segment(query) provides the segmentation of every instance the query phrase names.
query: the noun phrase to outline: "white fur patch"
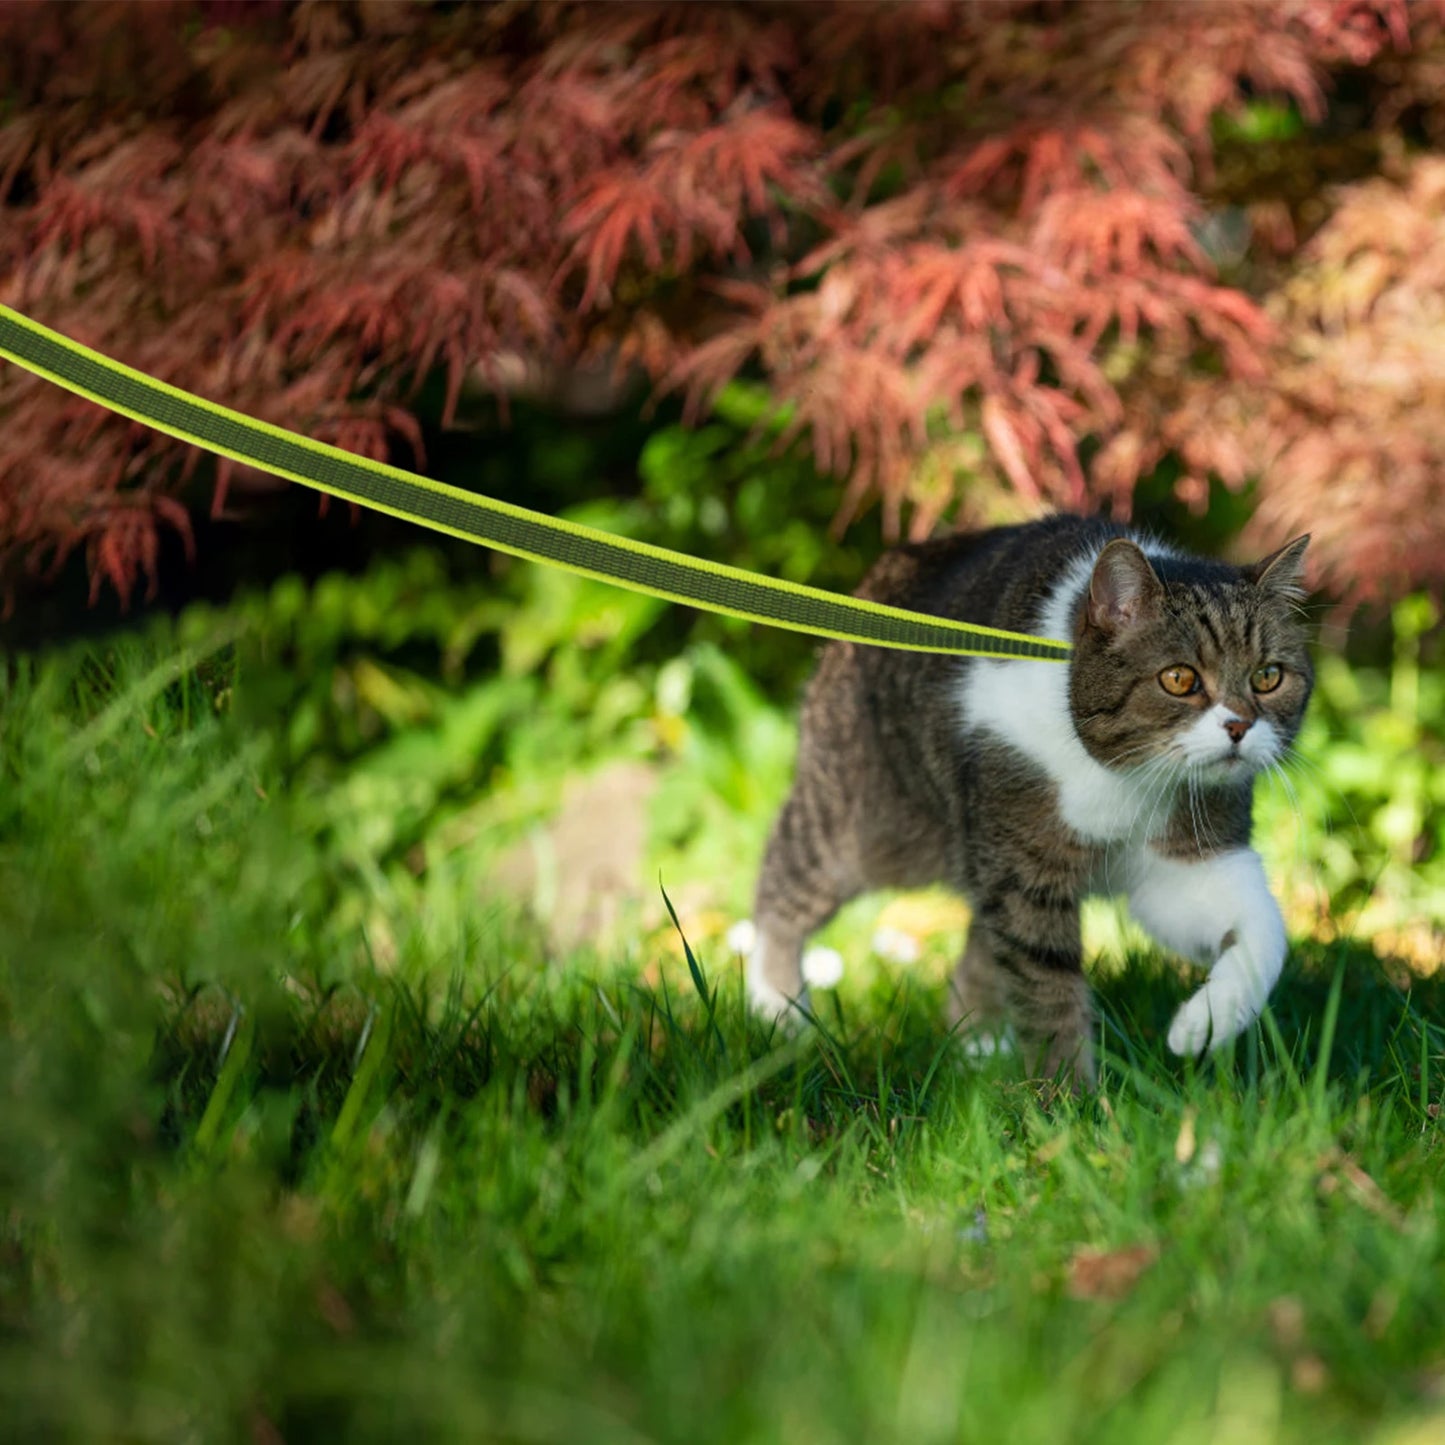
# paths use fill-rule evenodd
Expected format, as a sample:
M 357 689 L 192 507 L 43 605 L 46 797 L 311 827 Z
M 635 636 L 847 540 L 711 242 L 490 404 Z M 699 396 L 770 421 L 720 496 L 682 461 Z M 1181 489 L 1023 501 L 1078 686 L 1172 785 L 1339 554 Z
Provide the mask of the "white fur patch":
M 1008 1056 L 1016 1053 L 1016 1044 L 1012 1032 L 1006 1029 L 996 1031 L 984 1030 L 972 1030 L 961 1035 L 960 1048 L 965 1057 L 974 1060 L 983 1060 L 998 1056 Z
M 1204 780 L 1222 780 L 1231 776 L 1237 768 L 1244 766 L 1249 774 L 1259 772 L 1279 758 L 1282 749 L 1278 731 L 1267 718 L 1257 718 L 1236 749 L 1226 729 L 1226 723 L 1237 718 L 1237 714 L 1223 703 L 1214 703 L 1180 734 L 1178 740 L 1184 759 Z
M 769 982 L 767 962 L 768 941 L 760 937 L 747 958 L 746 977 L 746 992 L 750 1007 L 759 1016 L 784 1025 L 792 1025 L 802 1023 L 811 1009 L 806 984 L 802 985 L 797 995 L 791 997 Z
M 1280 973 L 1287 950 L 1287 937 L 1280 911 L 1270 891 L 1259 856 L 1244 847 L 1198 861 L 1166 860 L 1146 849 L 1141 853 L 1129 896 L 1131 913 L 1158 941 L 1186 956 L 1205 959 L 1215 954 L 1229 935 L 1234 937 L 1213 966 L 1208 981 L 1178 1010 L 1167 1035 L 1170 1048 L 1177 1054 L 1197 1054 L 1207 1045 L 1216 1047 L 1239 1034 L 1257 1019 Z
M 1168 798 L 1160 799 L 1161 778 L 1153 772 L 1136 774 L 1106 768 L 1088 753 L 1074 727 L 1068 696 L 1069 666 L 1047 661 L 973 659 L 965 669 L 959 692 L 965 728 L 984 728 L 1037 764 L 1055 786 L 1064 822 L 1083 839 L 1114 842 L 1140 833 L 1156 822 L 1161 828 L 1169 817 Z M 1096 548 L 1071 563 L 1048 596 L 1032 631 L 1042 636 L 1072 642 L 1072 621 L 1100 549 Z M 1164 550 L 1150 547 L 1155 556 Z

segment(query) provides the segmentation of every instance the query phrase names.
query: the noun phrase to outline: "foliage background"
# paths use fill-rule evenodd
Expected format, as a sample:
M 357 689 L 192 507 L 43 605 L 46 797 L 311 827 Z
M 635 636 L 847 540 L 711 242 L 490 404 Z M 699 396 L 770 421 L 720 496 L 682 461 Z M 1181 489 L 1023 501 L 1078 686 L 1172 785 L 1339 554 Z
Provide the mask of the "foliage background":
M 341 445 L 439 468 L 436 432 L 464 420 L 487 437 L 519 398 L 570 416 L 626 411 L 660 389 L 698 421 L 731 378 L 762 380 L 784 426 L 836 482 L 840 526 L 877 507 L 887 536 L 1049 504 L 1129 512 L 1138 488 L 1166 488 L 1196 512 L 1252 517 L 1252 546 L 1313 527 L 1318 575 L 1342 598 L 1389 598 L 1439 581 L 1441 548 L 1435 384 L 1442 9 L 1431 0 L 1219 0 L 1212 4 L 965 3 L 776 5 L 279 3 L 179 0 L 143 5 L 7 0 L 0 21 L 0 298 L 145 370 Z M 195 510 L 223 518 L 258 507 L 275 485 L 210 463 L 7 368 L 0 381 L 0 560 L 10 593 L 81 554 L 95 590 L 155 587 L 166 546 L 192 547 Z M 1249 496 L 1232 513 L 1220 489 Z

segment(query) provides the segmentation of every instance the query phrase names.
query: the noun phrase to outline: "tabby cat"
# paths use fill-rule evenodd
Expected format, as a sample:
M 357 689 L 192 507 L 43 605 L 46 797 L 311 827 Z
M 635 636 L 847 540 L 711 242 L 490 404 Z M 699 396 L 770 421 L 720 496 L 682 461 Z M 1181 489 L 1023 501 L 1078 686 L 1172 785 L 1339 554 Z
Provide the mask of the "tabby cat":
M 1282 968 L 1287 937 L 1258 856 L 1249 846 L 1253 778 L 1280 759 L 1297 733 L 1313 684 L 1299 605 L 1306 536 L 1244 568 L 1189 557 L 1103 521 L 1061 516 L 900 548 L 884 556 L 859 589 L 861 596 L 920 611 L 1073 642 L 1068 663 L 951 658 L 842 643 L 828 644 L 805 698 L 796 782 L 772 832 L 757 891 L 747 988 L 755 1008 L 778 1017 L 808 1003 L 799 963 L 805 940 L 848 900 L 866 889 L 946 883 L 971 903 L 973 924 L 951 989 L 955 1021 L 986 1034 L 1010 1024 L 1044 1072 L 1093 1081 L 1093 1011 L 1081 967 L 1080 902 L 1089 893 L 1126 893 L 1132 914 L 1161 944 L 1213 964 L 1207 980 L 1178 1010 L 1167 1035 L 1173 1052 L 1191 1055 L 1229 1040 L 1256 1020 Z

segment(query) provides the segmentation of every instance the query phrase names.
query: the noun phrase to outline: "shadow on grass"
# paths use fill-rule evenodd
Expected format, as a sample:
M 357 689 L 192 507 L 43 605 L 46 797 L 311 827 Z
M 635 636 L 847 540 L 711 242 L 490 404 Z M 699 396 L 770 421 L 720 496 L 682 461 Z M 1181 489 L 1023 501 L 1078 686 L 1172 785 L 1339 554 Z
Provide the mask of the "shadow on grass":
M 158 1010 L 150 1078 L 160 1094 L 157 1137 L 167 1149 L 211 1151 L 260 1100 L 289 1127 L 272 1140 L 271 1163 L 284 1183 L 296 1184 L 320 1149 L 343 1147 L 385 1108 L 412 1133 L 462 1109 L 486 1090 L 558 1128 L 589 1112 L 605 1111 L 639 1148 L 694 1110 L 710 1108 L 744 1131 L 763 1118 L 816 1146 L 857 1130 L 894 1145 L 939 1104 L 973 1088 L 1030 1089 L 1008 1060 L 984 1067 L 966 1063 L 943 1023 L 942 990 L 885 978 L 850 1008 L 827 995 L 814 1026 L 791 1035 L 747 1015 L 735 969 L 714 984 L 692 958 L 692 989 L 646 988 L 627 974 L 502 977 L 487 985 L 455 978 L 441 990 L 374 975 L 339 987 L 306 986 L 295 980 L 245 1000 L 212 985 Z M 1431 1069 L 1445 1046 L 1445 989 L 1439 979 L 1419 979 L 1402 989 L 1368 949 L 1341 944 L 1300 950 L 1275 991 L 1269 1016 L 1230 1048 L 1199 1064 L 1172 1058 L 1163 1044 L 1168 1022 L 1190 985 L 1180 969 L 1161 958 L 1140 957 L 1098 985 L 1108 1090 L 1175 1093 L 1197 1074 L 1226 1089 L 1294 1088 L 1306 1079 L 1359 1088 L 1390 1081 L 1425 1108 L 1432 1096 Z
M 1229 1048 L 1211 1057 L 1209 1066 L 1221 1075 L 1256 1086 L 1271 1068 L 1283 1066 L 1296 1077 L 1315 1077 L 1324 1058 L 1323 1079 L 1352 1086 L 1382 1076 L 1421 1079 L 1430 1059 L 1445 1053 L 1445 977 L 1395 977 L 1369 947 L 1346 940 L 1329 945 L 1297 945 L 1271 998 L 1267 1017 Z M 1158 957 L 1132 960 L 1129 969 L 1098 982 L 1096 992 L 1104 1019 L 1105 1048 L 1130 1065 L 1176 1073 L 1187 1065 L 1169 1059 L 1164 1041 L 1172 1014 L 1204 975 Z

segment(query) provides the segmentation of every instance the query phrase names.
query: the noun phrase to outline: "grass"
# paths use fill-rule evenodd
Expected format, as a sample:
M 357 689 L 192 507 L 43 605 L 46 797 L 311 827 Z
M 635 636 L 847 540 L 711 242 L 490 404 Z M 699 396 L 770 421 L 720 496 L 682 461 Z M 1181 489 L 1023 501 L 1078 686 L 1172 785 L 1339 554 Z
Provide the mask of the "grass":
M 305 785 L 278 768 L 273 736 L 242 708 L 252 662 L 222 637 L 132 640 L 0 669 L 0 1394 L 8 1439 L 908 1442 L 1419 1442 L 1445 1438 L 1445 1216 L 1439 1196 L 1442 991 L 1427 979 L 1404 992 L 1358 947 L 1299 947 L 1266 1024 L 1226 1056 L 1194 1068 L 1167 1056 L 1162 1033 L 1184 986 L 1167 960 L 1135 955 L 1100 981 L 1106 1056 L 1098 1097 L 1058 1099 L 1002 1061 L 967 1067 L 945 1039 L 939 982 L 917 973 L 848 979 L 808 1035 L 783 1039 L 745 1015 L 735 964 L 709 944 L 680 955 L 558 958 L 528 926 L 474 901 L 471 877 L 447 863 L 381 879 L 295 821 Z

